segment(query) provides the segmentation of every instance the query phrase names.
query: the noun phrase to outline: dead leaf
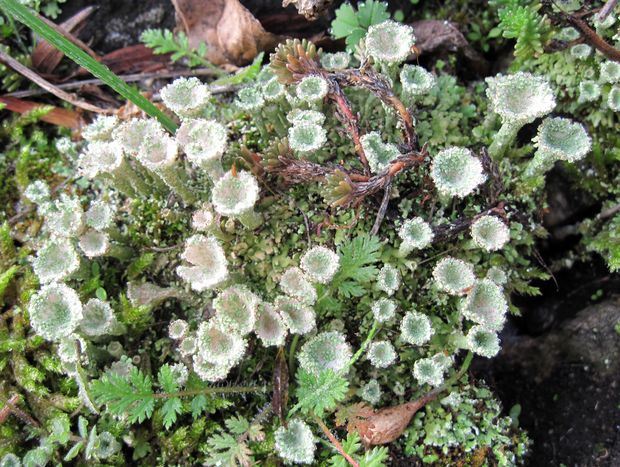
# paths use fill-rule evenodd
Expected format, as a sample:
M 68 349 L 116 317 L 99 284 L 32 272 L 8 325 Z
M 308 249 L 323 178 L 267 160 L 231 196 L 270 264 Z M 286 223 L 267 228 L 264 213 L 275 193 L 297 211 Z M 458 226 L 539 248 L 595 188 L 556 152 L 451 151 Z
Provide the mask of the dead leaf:
M 422 20 L 411 23 L 415 33 L 416 41 L 415 46 L 419 49 L 421 54 L 428 54 L 445 51 L 454 52 L 460 52 L 470 65 L 479 74 L 485 74 L 489 68 L 489 63 L 479 52 L 472 47 L 458 28 L 457 24 L 444 20 Z
M 327 10 L 333 1 L 334 0 L 283 0 L 282 6 L 285 7 L 292 4 L 296 7 L 299 14 L 304 16 L 307 20 L 316 20 Z
M 101 58 L 101 62 L 106 65 L 117 74 L 136 73 L 144 73 L 151 72 L 165 68 L 170 63 L 169 54 L 157 55 L 149 48 L 142 44 L 129 46 L 118 49 L 105 55 Z
M 417 400 L 406 403 L 396 406 L 383 408 L 377 411 L 366 405 L 355 405 L 356 410 L 347 415 L 349 419 L 348 428 L 349 432 L 357 432 L 366 447 L 376 445 L 388 444 L 400 437 L 409 424 L 410 420 L 416 412 L 438 396 L 438 392 L 431 392 Z
M 178 27 L 186 33 L 191 47 L 196 48 L 202 41 L 208 45 L 207 59 L 217 65 L 229 63 L 240 66 L 250 63 L 260 52 L 271 49 L 281 41 L 279 37 L 266 31 L 255 17 L 237 0 L 172 0 L 177 14 Z
M 33 67 L 42 74 L 51 74 L 62 60 L 64 53 L 44 40 L 38 40 L 31 56 Z M 86 20 L 96 8 L 92 7 L 86 7 L 78 12 L 62 23 L 58 27 L 63 30 L 67 35 L 76 35 L 86 25 Z
M 54 107 L 51 111 L 41 118 L 41 120 L 51 124 L 72 129 L 78 128 L 81 124 L 81 119 L 79 114 L 72 110 Z M 23 100 L 12 97 L 4 96 L 0 98 L 0 102 L 6 105 L 5 109 L 21 114 L 28 112 L 45 105 L 37 102 Z

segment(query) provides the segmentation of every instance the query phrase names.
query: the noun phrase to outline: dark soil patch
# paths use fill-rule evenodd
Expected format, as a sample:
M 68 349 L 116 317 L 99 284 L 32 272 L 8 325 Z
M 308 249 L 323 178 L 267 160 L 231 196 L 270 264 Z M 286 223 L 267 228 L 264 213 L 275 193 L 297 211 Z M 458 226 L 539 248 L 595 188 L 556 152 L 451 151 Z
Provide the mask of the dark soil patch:
M 138 1 L 116 0 L 110 0 L 95 2 L 91 0 L 70 0 L 62 6 L 62 14 L 60 21 L 66 19 L 85 7 L 95 6 L 96 10 L 87 21 L 87 25 L 80 34 L 80 38 L 88 41 L 93 49 L 101 53 L 107 53 L 126 46 L 138 44 L 140 35 L 145 29 L 154 28 L 162 28 L 173 29 L 175 25 L 174 9 L 170 0 L 144 0 Z

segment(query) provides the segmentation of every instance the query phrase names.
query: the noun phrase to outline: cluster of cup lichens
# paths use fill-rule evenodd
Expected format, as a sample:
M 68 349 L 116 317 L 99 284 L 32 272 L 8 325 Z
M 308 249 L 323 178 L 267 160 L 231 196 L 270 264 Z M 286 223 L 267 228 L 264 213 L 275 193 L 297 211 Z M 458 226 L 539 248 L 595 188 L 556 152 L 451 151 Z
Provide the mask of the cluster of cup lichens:
M 217 289 L 213 302 L 214 316 L 192 330 L 184 319 L 171 322 L 168 335 L 177 342 L 180 355 L 204 381 L 223 381 L 244 356 L 252 333 L 266 347 L 283 346 L 288 334 L 308 335 L 317 329 L 317 317 L 313 308 L 317 298 L 316 284 L 328 285 L 338 271 L 340 257 L 324 246 L 314 246 L 301 257 L 300 266 L 284 271 L 280 283 L 281 294 L 269 303 L 243 284 L 232 284 L 219 230 L 219 216 L 236 219 L 249 229 L 259 228 L 262 216 L 253 209 L 260 196 L 259 182 L 249 171 L 225 170 L 221 161 L 228 148 L 227 128 L 212 118 L 213 112 L 210 88 L 195 78 L 180 78 L 160 91 L 165 105 L 178 116 L 181 124 L 175 135 L 169 135 L 155 119 L 135 118 L 122 122 L 115 117 L 100 117 L 82 133 L 87 143 L 79 161 L 81 175 L 102 180 L 128 197 L 174 194 L 192 213 L 192 230 L 188 235 L 175 274 L 196 293 Z M 95 298 L 82 305 L 76 291 L 64 283 L 80 272 L 80 250 L 87 259 L 107 255 L 127 259 L 131 254 L 115 227 L 113 205 L 98 200 L 84 213 L 79 200 L 63 195 L 51 202 L 48 188 L 37 181 L 26 193 L 45 217 L 49 238 L 37 253 L 32 265 L 43 286 L 30 302 L 29 312 L 33 330 L 47 339 L 59 342 L 64 361 L 78 364 L 79 346 L 65 344 L 64 337 L 76 335 L 70 342 L 83 342 L 83 338 L 116 332 L 118 324 L 109 303 Z M 453 334 L 453 346 L 490 358 L 499 352 L 499 336 L 508 308 L 503 289 L 507 274 L 492 268 L 486 278 L 476 278 L 473 265 L 455 257 L 444 257 L 435 264 L 432 276 L 438 292 L 459 297 L 460 328 Z M 308 157 L 329 146 L 322 105 L 330 84 L 319 75 L 302 78 L 291 90 L 268 71 L 256 85 L 240 90 L 236 104 L 241 110 L 252 111 L 259 123 L 264 105 L 288 105 L 285 119 L 278 117 L 269 127 L 288 137 L 291 150 L 299 157 Z M 502 125 L 489 150 L 492 158 L 501 159 L 515 139 L 520 128 L 550 113 L 556 102 L 546 80 L 523 72 L 487 79 L 491 109 L 501 117 Z M 536 153 L 524 172 L 526 178 L 539 176 L 557 160 L 575 162 L 590 150 L 590 140 L 582 125 L 556 116 L 544 120 L 535 139 Z M 441 199 L 462 198 L 473 194 L 486 179 L 481 161 L 468 148 L 448 147 L 431 156 L 429 174 Z M 422 354 L 436 332 L 430 317 L 413 306 L 400 321 L 400 340 L 397 346 L 386 339 L 370 342 L 366 355 L 376 369 L 386 369 L 398 359 L 398 345 L 416 345 Z M 371 27 L 360 48 L 380 69 L 400 66 L 416 41 L 412 29 L 389 21 Z M 301 369 L 317 376 L 323 369 L 345 372 L 353 355 L 342 331 L 318 332 L 303 344 L 297 356 Z M 315 447 L 310 428 L 298 418 L 276 432 L 276 449 L 286 461 L 311 464 Z M 386 295 L 372 303 L 375 322 L 387 327 L 395 318 L 398 306 L 394 296 L 403 281 L 396 266 L 384 265 L 377 278 L 377 287 Z M 486 251 L 499 250 L 511 239 L 506 220 L 494 215 L 479 215 L 469 228 L 473 244 Z M 369 132 L 359 139 L 373 174 L 380 173 L 401 154 L 399 146 L 378 132 Z M 430 246 L 436 236 L 432 225 L 420 216 L 401 222 L 399 254 L 404 257 Z M 413 376 L 420 385 L 441 386 L 454 358 L 439 351 L 414 363 Z M 434 76 L 419 66 L 403 65 L 399 75 L 403 98 L 410 103 L 434 87 Z M 329 70 L 345 69 L 353 58 L 344 52 L 322 55 L 321 62 Z M 359 392 L 368 402 L 379 403 L 380 385 L 372 379 Z M 207 191 L 193 181 L 204 173 L 211 182 Z

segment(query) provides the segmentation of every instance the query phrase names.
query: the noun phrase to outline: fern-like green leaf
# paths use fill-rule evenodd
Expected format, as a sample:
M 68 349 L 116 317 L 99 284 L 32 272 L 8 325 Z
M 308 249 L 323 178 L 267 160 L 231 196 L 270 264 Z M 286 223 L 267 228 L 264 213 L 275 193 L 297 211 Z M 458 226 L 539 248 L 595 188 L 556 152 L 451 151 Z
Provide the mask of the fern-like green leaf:
M 178 391 L 178 386 L 176 381 L 175 376 L 171 368 L 168 364 L 163 364 L 160 368 L 158 375 L 158 382 L 163 392 L 170 393 L 174 393 Z
M 313 413 L 320 417 L 322 416 L 324 412 L 335 408 L 337 404 L 344 400 L 348 389 L 348 381 L 340 375 L 331 370 L 325 370 L 320 373 L 318 377 L 300 368 L 297 373 L 297 381 L 298 385 L 296 393 L 298 402 L 294 409 L 306 414 Z
M 241 435 L 248 431 L 250 427 L 248 420 L 241 416 L 233 416 L 225 421 L 225 424 L 229 431 L 237 435 Z
M 251 465 L 253 464 L 252 452 L 249 448 L 246 443 L 238 442 L 238 439 L 227 433 L 220 433 L 212 436 L 207 442 L 211 452 L 210 456 L 206 460 L 206 465 L 211 466 L 216 466 L 233 467 Z
M 355 432 L 348 434 L 346 439 L 342 443 L 344 451 L 355 459 L 358 463 L 360 467 L 384 467 L 389 457 L 389 452 L 387 448 L 383 447 L 375 447 L 371 450 L 364 452 L 362 456 L 358 455 L 361 448 L 360 436 Z M 340 454 L 335 454 L 329 461 L 329 467 L 347 467 L 349 464 L 347 460 Z
M 206 44 L 200 43 L 197 49 L 190 48 L 189 39 L 182 31 L 175 35 L 172 31 L 165 29 L 147 29 L 141 34 L 140 39 L 147 47 L 152 49 L 155 54 L 171 54 L 170 58 L 172 62 L 176 62 L 182 59 L 186 59 L 188 67 L 192 68 L 200 66 L 213 67 L 213 65 L 205 58 L 207 50 Z M 226 73 L 218 69 L 222 74 Z
M 374 279 L 378 273 L 378 268 L 374 265 L 379 261 L 381 244 L 380 240 L 376 237 L 364 235 L 355 238 L 344 243 L 339 249 L 340 261 L 340 267 L 338 272 L 332 281 L 332 285 L 336 287 L 339 293 L 345 298 L 354 297 L 358 297 L 364 294 L 364 288 L 361 284 L 366 284 Z
M 151 417 L 155 406 L 155 400 L 153 391 L 151 377 L 144 375 L 138 368 L 132 368 L 128 378 L 117 374 L 111 373 L 106 374 L 92 383 L 91 388 L 92 393 L 97 403 L 106 405 L 110 414 L 121 416 L 126 415 L 130 423 L 140 423 L 146 419 Z
M 177 421 L 177 416 L 181 413 L 182 409 L 182 401 L 178 398 L 174 397 L 167 400 L 166 401 L 161 408 L 161 412 L 163 417 L 163 424 L 166 429 L 168 429 Z

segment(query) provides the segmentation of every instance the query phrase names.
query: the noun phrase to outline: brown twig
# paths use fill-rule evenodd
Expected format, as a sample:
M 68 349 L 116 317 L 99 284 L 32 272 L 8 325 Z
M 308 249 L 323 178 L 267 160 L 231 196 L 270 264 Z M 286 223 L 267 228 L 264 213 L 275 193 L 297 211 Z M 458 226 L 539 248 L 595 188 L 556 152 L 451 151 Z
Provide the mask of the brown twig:
M 350 104 L 336 80 L 330 79 L 331 92 L 327 96 L 333 100 L 339 110 L 339 115 L 346 126 L 347 126 L 352 138 L 356 152 L 364 169 L 365 175 L 370 175 L 370 170 L 368 161 L 360 141 L 359 127 L 357 118 L 353 113 L 351 109 Z
M 72 43 L 81 49 L 93 58 L 99 62 L 100 58 L 89 46 L 79 39 L 72 34 L 68 32 L 62 27 L 53 22 L 41 15 L 37 16 L 56 32 L 64 37 Z M 90 11 L 86 11 L 86 16 L 90 15 Z
M 93 112 L 107 114 L 111 114 L 115 111 L 112 109 L 104 109 L 83 101 L 76 99 L 72 95 L 65 92 L 43 78 L 33 71 L 5 53 L 4 51 L 0 50 L 0 61 L 4 63 L 42 88 L 59 98 L 77 107 Z
M 603 6 L 597 15 L 597 19 L 598 21 L 602 21 L 606 19 L 613 10 L 617 4 L 619 0 L 607 0 L 606 4 Z
M 609 44 L 601 37 L 582 19 L 570 14 L 563 14 L 564 19 L 569 24 L 579 31 L 584 41 L 599 51 L 609 59 L 620 63 L 620 51 Z
M 424 161 L 427 154 L 425 148 L 420 152 L 412 152 L 401 156 L 396 159 L 385 169 L 381 173 L 370 177 L 351 170 L 347 170 L 339 165 L 323 166 L 319 164 L 302 159 L 294 159 L 284 155 L 278 158 L 280 165 L 266 168 L 269 172 L 281 175 L 286 184 L 302 184 L 311 181 L 322 181 L 337 172 L 341 172 L 346 175 L 346 181 L 350 189 L 345 199 L 339 201 L 334 205 L 341 206 L 355 206 L 360 204 L 365 198 L 385 189 L 400 172 L 420 164 Z
M 319 416 L 315 416 L 315 420 L 326 436 L 332 444 L 338 451 L 347 461 L 351 466 L 355 467 L 359 467 L 359 463 L 354 460 L 344 449 L 342 445 L 325 424 Z
M 40 428 L 41 426 L 39 422 L 37 421 L 30 415 L 16 406 L 19 401 L 20 397 L 18 394 L 13 394 L 10 399 L 9 399 L 4 402 L 5 406 L 0 410 L 0 423 L 4 422 L 10 413 L 15 416 L 24 422 L 36 428 Z
M 597 217 L 598 220 L 605 220 L 611 217 L 620 212 L 620 203 L 611 207 L 600 212 Z
M 329 76 L 333 77 L 338 83 L 353 87 L 364 88 L 373 94 L 385 104 L 393 108 L 401 121 L 403 129 L 403 135 L 406 146 L 409 151 L 417 149 L 417 138 L 412 115 L 404 104 L 396 95 L 387 80 L 368 66 L 363 68 L 346 70 L 330 73 Z
M 376 235 L 380 228 L 382 222 L 384 218 L 388 207 L 391 191 L 391 179 L 385 187 L 381 205 L 377 213 L 376 219 L 374 224 L 371 230 L 371 235 Z
M 161 79 L 192 76 L 214 76 L 213 70 L 206 68 L 191 70 L 170 70 L 146 73 L 138 73 L 118 76 L 125 82 L 133 82 L 151 79 Z M 66 90 L 77 89 L 83 86 L 96 85 L 102 85 L 106 83 L 99 79 L 89 79 L 54 85 L 59 89 Z M 21 98 L 45 94 L 50 91 L 46 89 L 35 89 L 29 90 L 19 91 L 7 94 L 6 96 Z M 218 94 L 234 91 L 238 89 L 240 85 L 233 85 L 229 86 L 215 86 L 211 87 L 211 93 Z

